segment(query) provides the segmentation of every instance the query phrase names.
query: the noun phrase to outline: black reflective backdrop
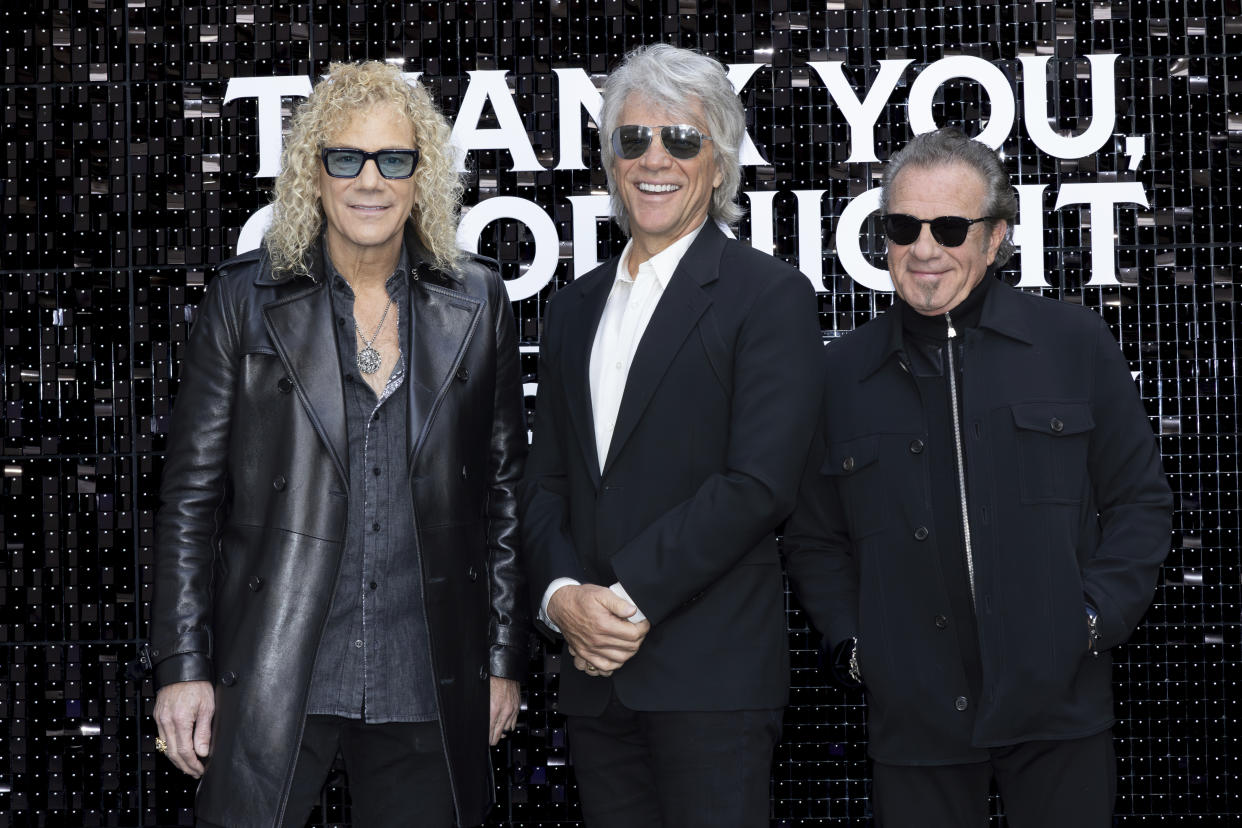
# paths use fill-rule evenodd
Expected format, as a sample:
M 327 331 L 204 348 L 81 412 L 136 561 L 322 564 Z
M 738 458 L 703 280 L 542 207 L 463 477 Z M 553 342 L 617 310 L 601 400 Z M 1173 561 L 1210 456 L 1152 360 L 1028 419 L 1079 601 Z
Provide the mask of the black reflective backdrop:
M 580 124 L 562 133 L 560 100 L 570 83 L 555 70 L 583 70 L 597 82 L 628 47 L 658 41 L 698 47 L 731 64 L 760 64 L 740 92 L 761 163 L 745 168 L 743 238 L 771 237 L 776 253 L 813 274 L 826 337 L 850 330 L 887 306 L 890 296 L 851 278 L 837 253 L 882 264 L 878 227 L 842 221 L 848 204 L 876 185 L 880 164 L 851 155 L 856 140 L 882 160 L 907 140 L 920 111 L 976 134 L 1002 117 L 998 98 L 1016 107 L 1002 147 L 1023 194 L 1027 242 L 1008 270 L 1017 281 L 1025 258 L 1047 294 L 1099 310 L 1121 340 L 1160 439 L 1177 506 L 1171 552 L 1147 620 L 1116 658 L 1120 825 L 1232 823 L 1242 815 L 1238 706 L 1240 606 L 1236 283 L 1242 264 L 1242 20 L 1237 0 L 1060 0 L 933 10 L 892 2 L 532 0 L 460 2 L 226 2 L 219 0 L 36 0 L 2 4 L 0 327 L 3 331 L 3 536 L 7 561 L 0 573 L 0 826 L 192 825 L 192 784 L 153 751 L 152 684 L 124 676 L 148 621 L 157 481 L 187 328 L 216 263 L 233 254 L 244 222 L 266 203 L 272 177 L 260 175 L 263 104 L 253 96 L 226 101 L 231 79 L 318 76 L 330 60 L 389 59 L 423 75 L 453 120 L 477 72 L 500 70 L 540 170 L 523 169 L 509 148 L 471 151 L 468 205 L 506 196 L 528 202 L 555 225 L 555 271 L 548 283 L 516 304 L 532 396 L 542 307 L 553 289 L 573 278 L 575 231 L 580 255 L 616 253 L 624 239 L 607 221 L 573 222 L 585 199 L 604 191 L 595 126 L 575 104 Z M 794 690 L 772 776 L 773 825 L 868 824 L 866 720 L 861 696 L 831 688 L 817 668 L 813 635 L 793 605 L 788 611 Z M 492 826 L 573 825 L 580 819 L 562 720 L 555 711 L 558 653 L 537 653 L 518 733 L 495 752 L 499 802 Z M 489 222 L 477 242 L 516 281 L 546 242 L 519 220 Z M 824 80 L 834 60 L 860 102 L 892 60 L 910 61 L 867 119 L 851 113 Z M 1071 138 L 1111 113 L 1114 128 L 1079 157 L 1057 157 L 1046 133 Z M 326 793 L 315 824 L 348 825 L 349 798 L 339 779 Z M 1101 94 L 1086 56 L 1111 54 L 1113 105 L 1092 116 Z M 506 125 L 506 113 L 489 100 L 471 126 L 478 136 Z M 922 73 L 962 65 L 977 75 L 918 85 Z M 1032 127 L 1025 103 L 1040 82 L 1050 102 Z M 1048 58 L 1046 81 L 1032 80 L 1029 58 Z M 278 104 L 286 125 L 294 96 Z M 579 153 L 587 169 L 564 162 Z

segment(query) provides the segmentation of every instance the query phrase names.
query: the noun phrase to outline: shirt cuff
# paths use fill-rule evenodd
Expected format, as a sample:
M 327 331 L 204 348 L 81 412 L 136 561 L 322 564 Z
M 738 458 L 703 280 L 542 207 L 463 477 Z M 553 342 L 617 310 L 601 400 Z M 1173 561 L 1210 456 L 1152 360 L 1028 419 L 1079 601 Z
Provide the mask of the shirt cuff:
M 543 595 L 538 613 L 538 619 L 554 632 L 560 634 L 561 630 L 550 618 L 547 613 L 548 604 L 550 599 L 555 592 L 562 587 L 572 585 L 580 585 L 580 582 L 575 579 L 566 577 L 561 577 L 553 580 L 548 586 Z
M 638 608 L 636 603 L 630 596 L 619 581 L 610 585 L 609 589 L 619 597 L 636 607 L 636 611 L 632 615 L 628 617 L 628 620 L 636 624 L 646 620 L 645 614 Z

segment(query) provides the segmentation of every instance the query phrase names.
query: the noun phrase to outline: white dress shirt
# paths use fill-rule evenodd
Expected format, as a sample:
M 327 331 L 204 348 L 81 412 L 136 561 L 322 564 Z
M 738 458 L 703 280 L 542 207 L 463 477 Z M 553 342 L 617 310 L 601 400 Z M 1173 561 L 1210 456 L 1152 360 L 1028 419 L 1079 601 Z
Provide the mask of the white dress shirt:
M 597 456 L 602 471 L 606 460 L 631 364 L 647 326 L 667 286 L 680 262 L 702 228 L 702 223 L 697 228 L 638 266 L 636 276 L 630 277 L 629 259 L 634 246 L 631 238 L 620 256 L 615 279 L 602 312 L 591 351 L 589 377 Z M 546 613 L 548 602 L 554 592 L 562 586 L 580 584 L 574 578 L 557 578 L 548 585 L 541 603 L 540 620 L 559 632 Z M 618 581 L 610 586 L 611 590 L 628 602 L 637 606 Z M 645 618 L 640 608 L 629 619 L 637 624 Z

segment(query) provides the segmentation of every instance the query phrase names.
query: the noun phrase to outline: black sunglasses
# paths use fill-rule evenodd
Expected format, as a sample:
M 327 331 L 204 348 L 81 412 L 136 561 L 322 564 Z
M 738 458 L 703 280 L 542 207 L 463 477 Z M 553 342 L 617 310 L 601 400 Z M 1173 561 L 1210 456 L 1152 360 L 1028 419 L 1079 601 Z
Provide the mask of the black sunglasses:
M 700 151 L 704 140 L 713 140 L 694 126 L 682 124 L 658 127 L 662 144 L 665 150 L 670 156 L 682 160 L 694 158 Z M 611 139 L 613 152 L 617 157 L 627 160 L 633 160 L 642 156 L 651 144 L 653 133 L 653 127 L 638 125 L 621 125 L 614 129 Z
M 890 213 L 883 216 L 884 231 L 889 240 L 900 245 L 911 245 L 919 238 L 922 224 L 928 224 L 933 237 L 938 244 L 947 247 L 958 247 L 964 242 L 972 224 L 993 220 L 993 216 L 969 219 L 956 216 L 943 216 L 928 220 L 917 218 L 906 214 Z
M 346 178 L 354 178 L 358 176 L 368 160 L 373 160 L 380 175 L 387 179 L 405 179 L 412 175 L 419 161 L 419 151 L 415 149 L 386 149 L 370 152 L 352 148 L 324 148 L 321 153 L 322 161 L 326 171 L 331 177 Z

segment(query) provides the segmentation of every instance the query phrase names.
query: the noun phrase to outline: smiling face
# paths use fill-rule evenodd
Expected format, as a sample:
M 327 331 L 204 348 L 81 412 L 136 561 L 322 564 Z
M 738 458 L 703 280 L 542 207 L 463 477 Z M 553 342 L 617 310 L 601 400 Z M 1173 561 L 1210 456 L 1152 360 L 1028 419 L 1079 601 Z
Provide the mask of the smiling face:
M 963 244 L 956 247 L 945 247 L 934 240 L 928 225 L 921 225 L 919 237 L 910 245 L 900 245 L 888 240 L 888 264 L 895 290 L 903 300 L 922 315 L 939 315 L 956 307 L 982 279 L 988 267 L 994 260 L 1007 228 L 1006 222 L 1000 219 L 989 231 L 985 222 L 972 225 Z M 984 177 L 971 167 L 960 162 L 926 167 L 907 167 L 902 169 L 892 184 L 886 212 L 908 214 L 920 219 L 955 216 L 971 219 L 982 217 L 986 193 Z
M 360 263 L 391 260 L 394 264 L 400 255 L 404 225 L 410 216 L 417 196 L 414 178 L 386 179 L 381 176 L 374 161 L 368 160 L 356 178 L 331 177 L 321 165 L 319 175 L 319 192 L 326 221 L 326 235 L 329 253 L 338 268 L 344 269 Z M 412 125 L 391 106 L 376 106 L 353 114 L 344 129 L 331 136 L 325 146 L 354 148 L 369 151 L 415 147 Z
M 708 135 L 702 117 L 676 117 L 637 96 L 632 96 L 626 100 L 617 121 L 618 125 L 634 124 L 652 127 L 654 134 L 646 152 L 637 159 L 627 160 L 614 156 L 612 172 L 617 194 L 625 206 L 635 247 L 629 259 L 632 269 L 695 229 L 707 216 L 713 189 L 721 183 L 723 177 L 716 162 L 712 142 L 704 140 L 701 151 L 694 158 L 683 160 L 674 158 L 665 151 L 659 136 L 658 127 L 688 122 Z

